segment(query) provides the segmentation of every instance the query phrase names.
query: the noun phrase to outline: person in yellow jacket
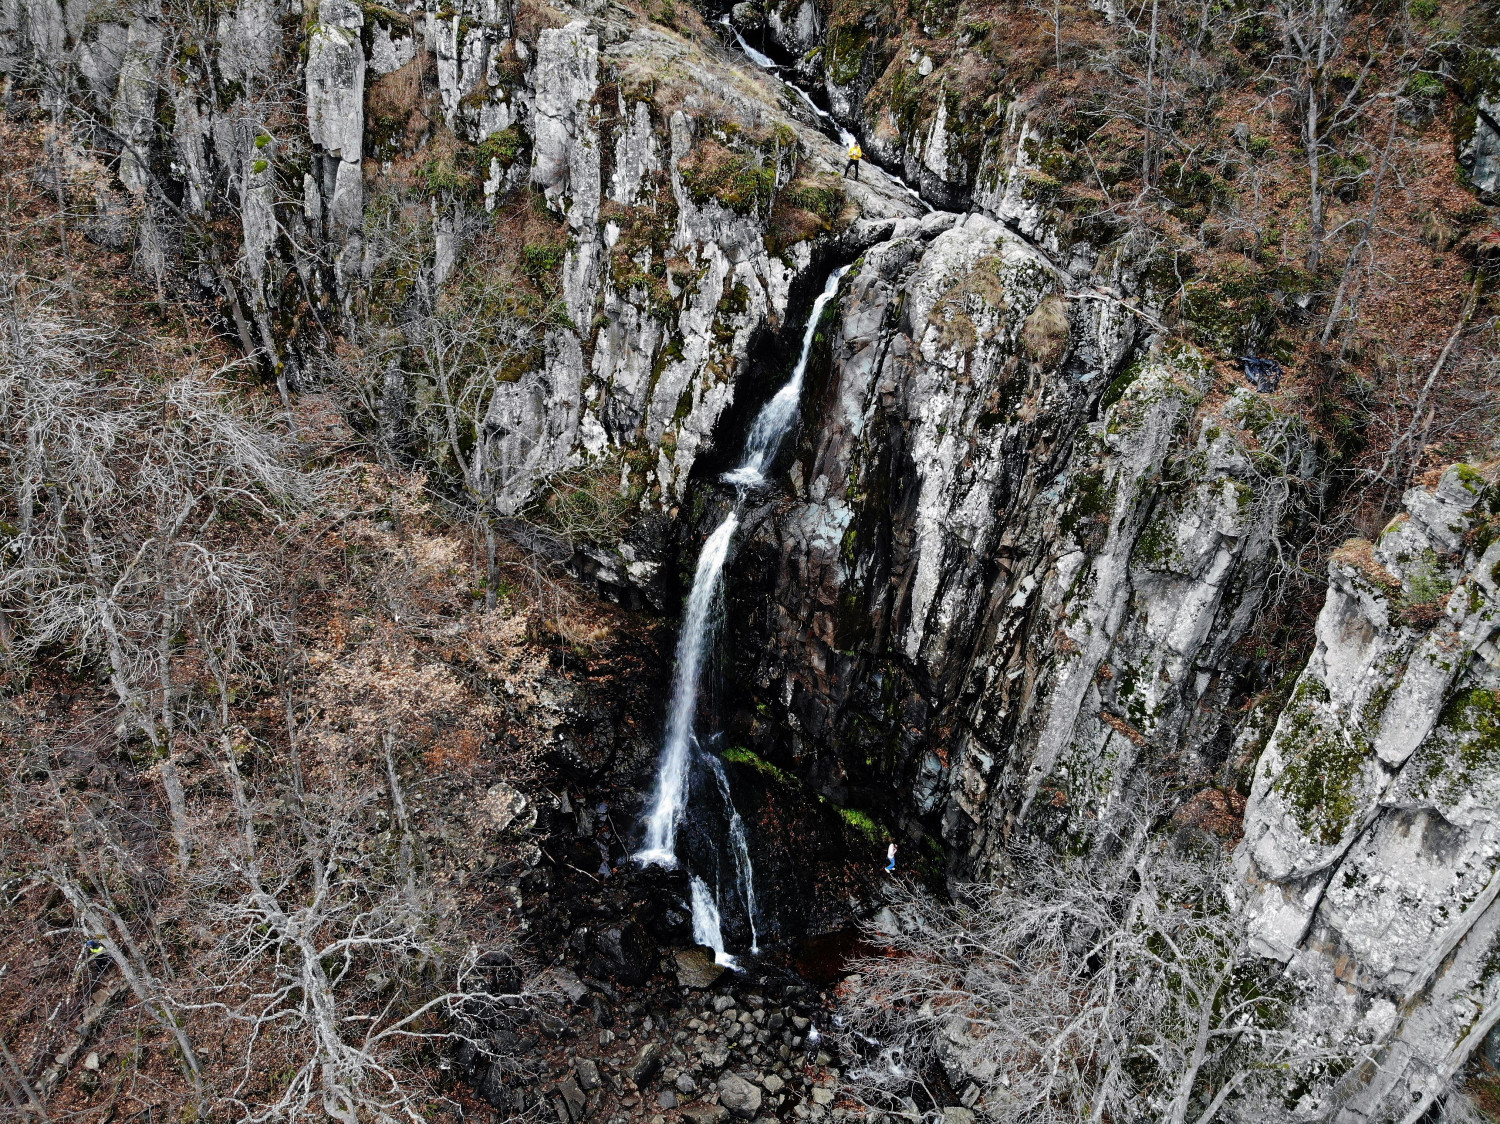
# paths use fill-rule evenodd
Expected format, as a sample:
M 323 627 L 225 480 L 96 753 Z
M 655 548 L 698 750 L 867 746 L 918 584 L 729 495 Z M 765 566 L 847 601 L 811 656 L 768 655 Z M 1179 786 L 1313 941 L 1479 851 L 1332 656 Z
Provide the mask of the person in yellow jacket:
M 844 171 L 844 176 L 848 177 L 852 171 L 854 179 L 859 180 L 860 162 L 864 154 L 857 140 L 850 144 L 847 154 L 848 162 Z

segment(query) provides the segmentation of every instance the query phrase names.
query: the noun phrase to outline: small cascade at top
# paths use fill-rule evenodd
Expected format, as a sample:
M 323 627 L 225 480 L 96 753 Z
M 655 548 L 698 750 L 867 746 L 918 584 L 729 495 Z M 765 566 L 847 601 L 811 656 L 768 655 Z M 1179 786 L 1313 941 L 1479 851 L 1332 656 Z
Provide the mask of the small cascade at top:
M 780 66 L 771 57 L 751 46 L 733 24 L 730 16 L 726 13 L 717 21 L 732 34 L 740 51 L 757 67 L 772 73 L 805 104 L 829 134 L 836 136 L 846 150 L 857 142 L 856 135 L 838 123 L 828 111 L 819 106 L 808 91 L 782 74 Z M 935 209 L 921 197 L 920 192 L 903 178 L 874 165 L 877 171 L 903 190 L 929 213 Z
M 834 270 L 810 311 L 799 354 L 790 378 L 760 411 L 750 429 L 740 464 L 721 478 L 738 491 L 735 506 L 707 538 L 700 553 L 679 634 L 664 738 L 651 805 L 644 819 L 645 838 L 635 857 L 641 863 L 675 868 L 677 834 L 686 806 L 694 762 L 701 758 L 724 804 L 729 824 L 729 865 L 734 877 L 733 893 L 744 903 L 749 922 L 752 954 L 758 953 L 757 911 L 751 860 L 743 822 L 733 803 L 727 778 L 718 757 L 697 737 L 696 722 L 706 660 L 720 612 L 724 568 L 745 495 L 766 483 L 765 474 L 782 440 L 795 422 L 812 345 L 824 308 L 835 296 L 847 266 Z M 714 949 L 718 962 L 733 965 L 734 961 L 726 949 L 721 927 L 721 887 L 714 889 L 696 872 L 689 870 L 694 939 Z

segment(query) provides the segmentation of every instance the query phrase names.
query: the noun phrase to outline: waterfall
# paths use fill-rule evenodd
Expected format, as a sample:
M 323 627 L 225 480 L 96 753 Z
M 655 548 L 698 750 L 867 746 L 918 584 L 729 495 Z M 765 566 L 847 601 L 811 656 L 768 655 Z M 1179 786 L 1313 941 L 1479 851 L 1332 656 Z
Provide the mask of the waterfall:
M 792 375 L 758 414 L 749 433 L 740 465 L 721 478 L 742 490 L 764 484 L 764 471 L 795 419 L 802 391 L 805 372 L 818 324 L 824 308 L 836 295 L 840 280 L 850 267 L 844 266 L 832 272 L 824 289 L 814 301 L 804 333 L 799 356 Z
M 738 883 L 744 895 L 752 943 L 751 951 L 754 955 L 759 953 L 756 920 L 757 909 L 753 881 L 753 870 L 749 853 L 748 842 L 742 818 L 734 805 L 727 778 L 722 765 L 717 757 L 710 754 L 707 759 L 730 818 L 730 839 L 732 855 L 734 859 Z
M 846 150 L 856 143 L 856 136 L 837 122 L 829 112 L 818 106 L 809 93 L 799 85 L 781 76 L 780 67 L 774 60 L 762 52 L 750 46 L 743 36 L 733 25 L 729 14 L 722 15 L 718 22 L 732 33 L 741 52 L 758 68 L 774 73 L 791 91 L 797 95 L 828 132 L 836 136 Z M 926 211 L 931 212 L 935 209 L 922 198 L 919 191 L 902 178 L 880 169 L 866 160 L 866 167 L 874 166 L 894 184 L 913 197 Z
M 714 896 L 704 881 L 696 876 L 690 876 L 691 908 L 693 936 L 696 943 L 714 949 L 716 962 L 731 967 L 737 967 L 733 956 L 727 952 L 722 934 L 720 913 Z
M 757 66 L 768 70 L 775 69 L 777 64 L 770 57 L 750 46 L 741 33 L 733 27 L 730 16 L 726 14 L 719 18 L 719 23 L 731 31 L 734 36 L 741 51 Z
M 665 736 L 652 808 L 647 819 L 644 848 L 635 857 L 642 862 L 666 866 L 675 866 L 675 836 L 685 799 L 704 654 L 711 640 L 711 624 L 729 544 L 738 523 L 737 511 L 731 511 L 706 541 L 701 552 L 679 635 Z
M 710 647 L 729 544 L 739 523 L 739 509 L 748 490 L 764 485 L 766 471 L 784 437 L 795 421 L 808 361 L 822 311 L 834 297 L 847 266 L 834 271 L 812 306 L 792 375 L 758 414 L 747 437 L 741 463 L 721 478 L 737 488 L 737 502 L 705 542 L 699 556 L 678 639 L 665 734 L 653 796 L 645 821 L 645 839 L 635 858 L 641 863 L 672 867 L 677 864 L 676 835 L 685 807 L 695 750 L 701 752 L 715 778 L 729 817 L 729 842 L 738 891 L 745 903 L 751 931 L 752 953 L 758 952 L 753 871 L 743 822 L 735 808 L 721 763 L 711 750 L 700 749 L 695 727 L 706 654 Z M 694 939 L 713 948 L 722 963 L 733 963 L 724 950 L 719 904 L 707 884 L 690 871 Z

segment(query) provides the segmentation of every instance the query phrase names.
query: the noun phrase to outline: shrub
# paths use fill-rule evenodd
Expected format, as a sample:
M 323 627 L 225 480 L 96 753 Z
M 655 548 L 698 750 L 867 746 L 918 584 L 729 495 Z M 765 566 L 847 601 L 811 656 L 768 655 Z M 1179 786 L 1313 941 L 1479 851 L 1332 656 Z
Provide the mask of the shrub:
M 485 139 L 473 149 L 473 162 L 479 176 L 487 179 L 492 160 L 497 161 L 502 169 L 510 169 L 530 147 L 530 139 L 524 128 L 518 124 L 514 124 Z
M 567 250 L 564 245 L 550 243 L 532 243 L 523 247 L 521 255 L 524 272 L 535 282 L 539 282 L 555 273 L 561 266 Z
M 738 214 L 749 214 L 769 205 L 775 186 L 775 168 L 766 164 L 764 156 L 758 152 L 739 152 L 709 138 L 697 142 L 689 156 L 678 165 L 691 199 L 701 205 L 715 200 Z

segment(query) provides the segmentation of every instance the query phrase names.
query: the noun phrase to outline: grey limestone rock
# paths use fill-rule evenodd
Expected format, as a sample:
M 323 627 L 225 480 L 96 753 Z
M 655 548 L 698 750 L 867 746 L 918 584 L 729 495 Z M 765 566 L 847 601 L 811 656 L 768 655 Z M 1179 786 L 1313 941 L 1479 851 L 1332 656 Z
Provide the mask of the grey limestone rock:
M 745 1120 L 752 1120 L 760 1110 L 763 1092 L 755 1085 L 734 1073 L 725 1073 L 718 1078 L 717 1085 L 721 1104 L 733 1115 Z

